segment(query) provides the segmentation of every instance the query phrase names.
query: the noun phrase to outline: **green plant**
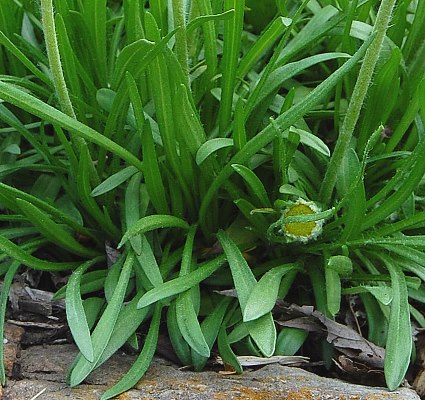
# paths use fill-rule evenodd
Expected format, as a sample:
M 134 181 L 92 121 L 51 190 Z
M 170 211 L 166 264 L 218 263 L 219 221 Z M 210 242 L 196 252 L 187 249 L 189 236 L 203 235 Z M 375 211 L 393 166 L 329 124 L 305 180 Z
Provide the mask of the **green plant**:
M 75 387 L 125 343 L 136 343 L 139 327 L 147 331 L 139 357 L 125 377 L 101 397 L 106 400 L 128 389 L 146 372 L 154 353 L 162 318 L 166 320 L 169 338 L 181 363 L 203 369 L 216 343 L 223 361 L 239 372 L 243 371 L 236 354 L 293 354 L 308 336 L 302 331 L 276 328 L 274 306 L 277 298 L 310 304 L 329 317 L 336 318 L 346 295 L 360 295 L 367 314 L 369 340 L 386 347 L 385 374 L 389 389 L 398 387 L 405 375 L 412 352 L 411 315 L 425 328 L 425 320 L 415 305 L 424 303 L 425 247 L 424 172 L 425 67 L 423 22 L 425 3 L 413 1 L 340 1 L 336 7 L 325 1 L 269 1 L 274 18 L 244 21 L 246 10 L 244 0 L 140 1 L 55 1 L 42 0 L 40 9 L 33 1 L 9 2 L 0 8 L 0 138 L 0 272 L 5 275 L 0 310 L 4 321 L 8 289 L 20 265 L 47 271 L 73 271 L 66 286 L 55 295 L 66 299 L 68 323 L 80 353 L 70 369 L 68 382 Z M 104 248 L 106 240 L 116 245 L 121 254 L 108 269 Z M 237 299 L 217 294 L 217 290 L 235 287 Z M 297 291 L 308 280 L 314 291 Z M 40 258 L 40 248 L 50 255 L 49 260 Z M 392 300 L 382 301 L 383 287 Z

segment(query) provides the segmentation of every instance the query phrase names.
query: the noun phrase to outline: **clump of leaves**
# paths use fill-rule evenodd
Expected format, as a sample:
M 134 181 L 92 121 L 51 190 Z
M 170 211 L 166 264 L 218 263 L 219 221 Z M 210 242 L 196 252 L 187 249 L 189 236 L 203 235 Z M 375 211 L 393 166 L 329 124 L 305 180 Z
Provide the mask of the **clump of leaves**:
M 346 295 L 358 295 L 366 310 L 368 340 L 386 348 L 384 371 L 388 387 L 395 390 L 404 378 L 412 352 L 411 317 L 423 328 L 425 321 L 417 306 L 425 301 L 424 212 L 424 91 L 425 87 L 424 2 L 395 0 L 339 2 L 339 9 L 325 1 L 268 1 L 272 15 L 254 20 L 243 0 L 137 1 L 112 2 L 64 0 L 41 0 L 41 8 L 32 1 L 9 2 L 0 8 L 0 139 L 0 269 L 4 277 L 0 314 L 4 320 L 8 289 L 20 265 L 46 271 L 73 271 L 66 286 L 55 295 L 66 299 L 68 323 L 80 352 L 69 371 L 68 383 L 75 387 L 125 343 L 139 344 L 136 334 L 141 326 L 147 331 L 139 357 L 122 380 L 102 395 L 107 400 L 133 386 L 147 370 L 156 348 L 161 321 L 165 320 L 171 344 L 182 363 L 201 370 L 216 347 L 224 363 L 242 373 L 238 355 L 267 356 L 294 354 L 308 337 L 304 330 L 276 326 L 276 299 L 311 305 L 328 318 L 337 318 Z M 108 268 L 105 253 L 105 242 L 115 244 L 120 253 Z M 40 248 L 51 254 L 49 260 L 40 258 Z M 323 356 L 327 362 L 333 357 L 325 345 Z M 223 295 L 233 287 L 238 298 Z

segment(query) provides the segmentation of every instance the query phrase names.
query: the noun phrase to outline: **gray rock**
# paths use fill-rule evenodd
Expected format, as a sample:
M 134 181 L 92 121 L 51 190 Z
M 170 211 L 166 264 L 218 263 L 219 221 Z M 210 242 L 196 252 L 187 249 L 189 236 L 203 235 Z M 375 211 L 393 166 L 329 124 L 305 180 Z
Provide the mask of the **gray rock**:
M 412 390 L 405 388 L 392 392 L 382 389 L 350 384 L 337 380 L 320 377 L 298 368 L 288 367 L 275 364 L 266 366 L 257 370 L 248 370 L 242 375 L 226 375 L 210 371 L 197 373 L 180 369 L 171 363 L 156 357 L 146 376 L 138 382 L 135 388 L 120 396 L 122 400 L 140 399 L 211 400 L 245 399 L 326 400 L 419 400 L 419 396 Z M 28 400 L 40 394 L 36 399 L 45 400 L 98 400 L 105 389 L 115 383 L 130 366 L 134 360 L 133 356 L 118 354 L 97 370 L 92 373 L 83 385 L 71 389 L 66 384 L 66 370 L 77 353 L 75 347 L 70 345 L 56 345 L 54 346 L 36 346 L 22 351 L 21 362 L 22 380 L 17 381 L 9 380 L 3 394 L 3 400 Z

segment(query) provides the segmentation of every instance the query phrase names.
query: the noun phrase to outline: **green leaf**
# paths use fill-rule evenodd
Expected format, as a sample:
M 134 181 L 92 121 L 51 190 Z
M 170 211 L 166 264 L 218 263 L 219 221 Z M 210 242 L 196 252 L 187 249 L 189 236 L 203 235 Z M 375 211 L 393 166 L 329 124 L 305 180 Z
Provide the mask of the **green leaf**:
M 103 289 L 105 280 L 109 270 L 104 269 L 102 270 L 98 270 L 86 273 L 82 277 L 80 290 L 81 294 L 86 294 L 98 291 Z M 60 299 L 65 298 L 67 285 L 64 285 L 56 292 L 53 298 L 57 300 Z
M 265 357 L 270 357 L 274 354 L 275 350 L 277 335 L 276 329 L 273 317 L 271 312 L 270 312 L 257 319 L 252 321 L 246 322 L 250 335 L 261 352 Z
M 147 56 L 154 46 L 155 44 L 145 39 L 139 39 L 123 48 L 117 58 L 114 71 L 112 87 L 117 88 L 122 79 L 124 79 L 125 74 L 127 71 L 134 74 L 137 69 L 142 71 L 147 65 Z
M 4 386 L 6 382 L 5 366 L 4 359 L 4 326 L 6 314 L 7 303 L 9 296 L 10 289 L 12 285 L 14 277 L 22 263 L 15 261 L 13 261 L 9 267 L 3 280 L 2 288 L 0 298 L 0 336 L 1 340 L 0 347 L 0 383 Z
M 249 298 L 257 282 L 252 272 L 242 254 L 236 245 L 224 231 L 220 231 L 217 235 L 219 241 L 222 246 L 230 267 L 235 287 L 243 315 Z M 276 330 L 272 315 L 270 312 L 255 320 L 255 321 L 246 322 L 250 335 L 261 351 L 266 357 L 270 357 L 274 353 L 276 338 Z
M 65 302 L 66 304 L 66 312 L 68 324 L 75 342 L 82 355 L 90 362 L 93 362 L 94 358 L 93 348 L 90 333 L 89 327 L 82 301 L 80 289 L 81 277 L 88 268 L 93 265 L 92 260 L 83 264 L 74 271 L 68 281 L 67 285 Z
M 194 208 L 193 198 L 185 173 L 190 172 L 191 169 L 183 168 L 183 163 L 187 160 L 179 155 L 177 147 L 177 129 L 172 118 L 169 117 L 173 114 L 172 100 L 175 86 L 186 81 L 180 65 L 171 51 L 167 52 L 166 49 L 157 55 L 148 66 L 148 77 L 150 90 L 155 108 L 155 113 L 163 143 L 163 148 L 166 160 L 173 178 L 177 181 L 179 188 L 182 192 L 189 209 Z M 157 21 L 153 17 L 148 11 L 145 15 L 145 29 L 147 38 L 156 42 L 160 42 L 160 32 L 157 25 Z
M 335 26 L 343 19 L 344 15 L 338 11 L 333 5 L 328 5 L 319 9 L 309 21 L 289 43 L 285 47 L 279 56 L 278 61 L 280 65 L 284 64 L 298 52 L 306 47 L 310 44 L 316 42 L 330 30 L 331 28 Z
M 384 364 L 384 374 L 387 385 L 390 390 L 395 390 L 403 381 L 410 363 L 412 348 L 412 335 L 410 319 L 410 314 L 407 289 L 404 275 L 401 269 L 392 259 L 380 253 L 380 257 L 384 262 L 391 275 L 391 280 L 393 295 L 390 311 L 388 335 L 387 339 Z
M 212 21 L 216 21 L 227 20 L 232 18 L 234 14 L 234 10 L 232 9 L 233 10 L 229 10 L 222 13 L 210 15 L 202 15 L 191 20 L 189 24 L 187 25 L 186 30 L 187 34 L 189 34 L 196 29 L 203 25 L 204 23 Z
M 47 85 L 47 87 L 51 87 L 52 83 L 49 77 L 33 64 L 27 56 L 20 50 L 18 48 L 15 44 L 11 42 L 9 38 L 1 30 L 0 35 L 0 43 L 24 65 L 33 74 Z
M 232 147 L 234 143 L 233 139 L 227 138 L 215 138 L 207 141 L 200 146 L 196 154 L 196 161 L 197 165 L 201 164 L 211 155 L 221 149 L 229 147 Z
M 328 147 L 320 138 L 305 130 L 293 127 L 290 127 L 289 132 L 284 132 L 283 135 L 284 138 L 288 138 L 290 133 L 293 132 L 299 135 L 300 142 L 307 146 L 328 157 L 330 156 L 330 151 Z
M 84 124 L 68 116 L 62 112 L 48 105 L 42 101 L 6 82 L 0 81 L 0 96 L 3 100 L 12 104 L 30 113 L 68 130 L 75 135 L 96 144 L 105 149 L 110 151 L 128 162 L 139 170 L 143 170 L 143 164 L 138 158 L 125 149 L 95 130 Z
M 110 219 L 108 215 L 103 212 L 106 208 L 102 210 L 96 201 L 91 195 L 90 168 L 91 162 L 88 148 L 84 147 L 81 152 L 80 155 L 78 170 L 78 176 L 76 177 L 77 183 L 77 189 L 80 202 L 84 205 L 85 208 L 105 232 L 107 232 L 110 236 L 115 237 L 119 235 L 119 230 Z
M 176 302 L 175 300 L 170 303 L 170 306 L 168 307 L 167 318 L 167 325 L 168 335 L 174 350 L 178 358 L 183 365 L 190 365 L 191 363 L 190 350 L 189 346 L 183 337 L 177 322 Z
M 94 197 L 104 194 L 116 188 L 121 184 L 126 181 L 136 173 L 139 171 L 136 168 L 132 166 L 125 168 L 114 174 L 110 176 L 103 182 L 92 190 L 91 195 Z
M 105 300 L 103 298 L 97 297 L 89 297 L 82 302 L 87 323 L 90 330 L 94 327 L 96 321 L 102 309 L 105 304 Z M 81 295 L 81 291 L 80 289 L 80 293 Z
M 57 37 L 60 44 L 60 55 L 62 64 L 62 68 L 65 79 L 68 84 L 69 90 L 72 95 L 79 99 L 83 99 L 83 96 L 80 79 L 78 72 L 78 67 L 82 67 L 81 66 L 71 43 L 68 30 L 63 16 L 58 9 L 58 11 L 55 16 L 55 21 Z M 78 111 L 80 107 L 76 104 L 74 104 L 78 115 L 83 114 Z
M 338 313 L 340 309 L 341 295 L 341 282 L 339 274 L 333 269 L 328 264 L 325 268 L 325 278 L 326 290 L 327 308 L 330 314 L 334 316 Z
M 201 324 L 201 329 L 206 342 L 208 345 L 210 351 L 215 343 L 217 337 L 225 315 L 226 311 L 231 300 L 230 298 L 223 298 L 218 305 L 214 308 L 213 312 L 207 315 Z M 195 351 L 192 351 L 192 360 L 194 367 L 195 371 L 200 371 L 205 365 L 209 357 L 204 357 Z
M 217 191 L 230 176 L 234 171 L 231 164 L 244 164 L 251 159 L 251 157 L 273 140 L 276 135 L 276 131 L 275 126 L 277 125 L 281 131 L 285 131 L 305 114 L 326 97 L 329 92 L 357 63 L 363 56 L 373 38 L 371 36 L 352 57 L 336 71 L 314 89 L 298 103 L 283 113 L 273 122 L 256 135 L 237 153 L 232 158 L 217 176 L 205 195 L 202 200 L 199 219 L 203 230 L 208 233 L 211 228 L 205 225 L 207 211 Z
M 298 351 L 305 341 L 308 335 L 308 331 L 302 329 L 290 327 L 283 327 L 279 333 L 276 342 L 276 346 L 275 355 L 292 356 Z
M 93 353 L 94 355 L 93 362 L 89 362 L 83 357 L 77 357 L 76 361 L 73 365 L 68 377 L 68 381 L 71 386 L 76 386 L 84 380 L 97 365 L 109 342 L 120 312 L 133 266 L 134 260 L 134 255 L 129 252 L 124 263 L 117 285 L 112 297 L 95 328 L 92 335 Z
M 250 295 L 257 282 L 251 270 L 242 254 L 236 245 L 224 231 L 218 231 L 217 237 L 223 249 L 228 261 L 231 271 L 235 287 L 242 312 L 244 312 L 247 303 Z
M 48 238 L 53 243 L 76 254 L 88 257 L 99 255 L 99 252 L 85 247 L 78 242 L 73 236 L 61 226 L 57 224 L 44 212 L 43 212 L 31 203 L 21 199 L 17 199 L 16 202 L 24 214 L 33 225 L 37 227 L 41 234 Z
M 382 310 L 382 305 L 380 305 L 374 297 L 368 293 L 361 293 L 360 297 L 365 308 L 367 318 L 368 328 L 368 340 L 369 340 L 379 346 L 384 347 L 387 340 L 388 326 L 388 320 L 386 316 Z M 388 311 L 388 308 L 383 308 L 387 311 Z
M 107 40 L 107 7 L 104 6 L 103 0 L 92 0 L 91 2 L 84 4 L 84 11 L 83 15 L 85 19 L 86 25 L 89 31 L 90 40 L 93 63 L 96 67 L 95 71 L 101 82 L 106 82 L 107 76 L 106 42 Z
M 117 247 L 121 248 L 123 245 L 129 238 L 138 234 L 142 234 L 159 228 L 180 228 L 185 230 L 189 229 L 189 225 L 183 220 L 177 217 L 170 215 L 150 215 L 140 219 L 130 227 L 126 231 Z
M 105 298 L 108 303 L 111 301 L 114 292 L 115 292 L 125 258 L 125 254 L 121 254 L 118 258 L 113 264 L 113 265 L 108 268 L 108 272 L 104 284 L 104 292 Z
M 317 212 L 316 212 L 312 214 L 307 214 L 291 215 L 284 217 L 283 221 L 285 224 L 292 223 L 298 223 L 315 221 L 319 221 L 319 220 L 328 218 L 334 215 L 336 211 L 335 208 L 334 208 L 323 211 Z
M 286 29 L 291 25 L 292 21 L 290 18 L 282 17 L 277 17 L 257 39 L 247 53 L 242 59 L 238 67 L 237 76 L 239 79 L 243 79 L 245 76 L 252 68 L 255 64 L 266 52 Z
M 295 196 L 305 199 L 307 198 L 306 194 L 301 190 L 292 185 L 288 184 L 285 184 L 279 187 L 279 193 L 288 195 Z
M 155 147 L 153 133 L 150 121 L 145 121 L 143 106 L 141 97 L 136 83 L 133 77 L 127 72 L 126 76 L 126 80 L 130 96 L 131 103 L 133 107 L 138 133 L 141 137 L 142 153 L 145 166 L 145 181 L 147 190 L 150 198 L 156 210 L 160 214 L 169 214 L 169 209 L 166 197 L 166 193 L 161 175 L 159 163 Z
M 84 223 L 83 218 L 77 206 L 73 201 L 68 195 L 66 195 L 59 197 L 55 202 L 55 204 L 59 210 L 60 210 L 64 213 L 70 218 L 71 218 L 82 227 Z
M 167 192 L 164 185 L 163 178 L 161 174 L 159 161 L 153 138 L 153 135 L 150 122 L 146 122 L 144 125 L 142 135 L 142 150 L 144 162 L 146 166 L 145 179 L 146 187 L 150 198 L 156 211 L 161 214 L 169 213 L 169 206 L 167 200 Z
M 243 373 L 243 369 L 241 365 L 231 347 L 229 343 L 228 338 L 226 331 L 226 327 L 222 325 L 220 328 L 217 341 L 219 353 L 221 357 L 224 364 L 226 365 L 230 365 L 238 375 Z
M 265 216 L 258 212 L 255 212 L 256 208 L 253 204 L 248 201 L 244 199 L 239 199 L 234 201 L 235 204 L 239 209 L 250 225 L 254 228 L 252 234 L 257 233 L 260 237 L 265 235 L 270 224 L 269 223 Z
M 366 290 L 370 293 L 381 303 L 386 306 L 390 305 L 393 299 L 392 288 L 387 286 L 374 286 L 362 285 L 362 288 L 366 289 Z
M 45 201 L 25 192 L 0 182 L 0 197 L 5 197 L 9 202 L 7 206 L 17 211 L 20 210 L 16 203 L 16 199 L 21 199 L 30 203 L 53 217 L 54 219 L 67 225 L 76 231 L 81 233 L 86 236 L 92 237 L 93 233 L 89 230 L 85 228 L 74 219 L 58 208 L 55 207 Z
M 194 307 L 191 290 L 187 290 L 186 292 L 180 294 L 176 300 L 176 313 L 178 326 L 183 337 L 190 347 L 203 357 L 210 357 L 210 348 L 206 342 L 197 317 Z
M 394 254 L 401 256 L 403 261 L 408 260 L 408 262 L 403 262 L 403 268 L 407 269 L 418 276 L 425 282 L 425 256 L 424 252 L 415 249 L 408 246 L 381 245 L 380 247 Z
M 344 277 L 346 276 L 350 276 L 353 272 L 353 267 L 351 259 L 349 257 L 342 255 L 338 255 L 334 256 L 330 256 L 328 261 L 327 268 L 329 268 L 333 270 L 339 274 L 339 275 Z
M 232 165 L 232 167 L 245 181 L 251 197 L 255 199 L 259 207 L 271 207 L 271 203 L 267 194 L 265 187 L 261 181 L 254 172 L 245 166 L 237 164 Z
M 379 65 L 374 74 L 373 83 L 368 91 L 364 106 L 364 113 L 362 116 L 361 123 L 357 139 L 357 148 L 360 149 L 364 148 L 366 142 L 369 137 L 371 132 L 380 124 L 386 125 L 388 117 L 392 114 L 394 107 L 400 97 L 399 91 L 400 87 L 400 72 L 401 68 L 400 64 L 402 56 L 400 49 L 396 46 L 392 51 L 390 58 L 381 68 Z
M 247 134 L 245 126 L 245 120 L 244 101 L 242 97 L 239 97 L 235 107 L 233 130 L 232 137 L 233 137 L 235 149 L 238 151 L 246 145 L 247 139 Z
M 277 68 L 270 74 L 261 91 L 255 99 L 255 103 L 252 104 L 253 98 L 248 99 L 247 109 L 251 111 L 252 110 L 269 96 L 275 92 L 288 80 L 294 76 L 319 63 L 338 58 L 349 58 L 351 55 L 344 53 L 324 53 L 308 57 L 302 60 L 286 64 Z
M 145 235 L 141 235 L 141 250 L 140 255 L 136 255 L 137 261 L 140 267 L 143 271 L 151 284 L 154 287 L 161 285 L 163 282 L 162 276 L 160 271 L 154 254 L 150 244 Z M 137 268 L 137 266 L 134 267 Z
M 125 226 L 128 227 L 133 225 L 136 221 L 140 219 L 141 207 L 140 208 L 141 198 L 141 183 L 142 175 L 140 172 L 132 176 L 127 186 L 125 191 L 124 204 L 124 210 Z M 142 240 L 141 235 L 137 235 L 130 238 L 130 243 L 137 256 L 140 255 L 142 251 Z
M 210 355 L 210 349 L 205 339 L 199 323 L 196 309 L 193 300 L 193 290 L 197 288 L 196 285 L 190 289 L 180 294 L 176 300 L 176 316 L 179 329 L 183 337 L 190 347 L 202 356 L 208 358 Z M 192 226 L 189 231 L 186 240 L 183 252 L 180 271 L 180 277 L 188 276 L 190 274 L 193 256 L 193 247 L 197 226 Z
M 221 67 L 222 76 L 221 83 L 221 98 L 219 110 L 219 129 L 222 134 L 231 122 L 233 96 L 235 89 L 237 67 L 241 42 L 241 36 L 243 28 L 243 23 L 245 0 L 224 0 L 224 11 L 234 9 L 233 19 L 224 20 L 223 45 L 223 57 Z
M 202 25 L 202 29 L 204 37 L 204 45 L 205 57 L 207 68 L 206 72 L 205 77 L 206 82 L 210 82 L 211 79 L 215 76 L 217 68 L 217 60 L 218 62 L 217 53 L 216 28 L 214 22 L 210 21 Z M 206 16 L 213 15 L 212 6 L 211 1 L 207 0 L 198 0 L 197 5 L 198 9 L 201 16 Z
M 241 341 L 243 339 L 249 335 L 248 324 L 242 322 L 235 326 L 235 327 L 230 333 L 228 336 L 228 340 L 230 344 L 236 343 Z
M 112 87 L 117 88 L 127 72 L 130 72 L 133 77 L 141 76 L 148 67 L 151 62 L 163 51 L 167 44 L 180 28 L 177 28 L 169 33 L 157 43 L 144 39 L 140 39 L 123 48 L 117 59 L 114 72 Z
M 7 146 L 2 150 L 3 152 L 15 155 L 19 155 L 21 154 L 21 150 L 19 146 L 15 143 L 16 144 L 12 143 Z
M 138 304 L 138 308 L 142 308 L 161 300 L 183 292 L 191 288 L 207 278 L 221 267 L 225 263 L 226 259 L 224 256 L 219 256 L 212 260 L 199 265 L 196 270 L 184 276 L 182 276 L 166 282 L 152 289 L 142 296 Z
M 390 184 L 393 180 L 398 189 L 383 201 L 379 203 L 379 207 L 376 207 L 366 215 L 362 226 L 362 230 L 375 226 L 380 222 L 386 218 L 393 212 L 398 210 L 408 198 L 418 185 L 425 172 L 425 163 L 423 163 L 423 155 L 425 151 L 425 138 L 422 137 L 412 152 L 410 156 L 404 163 L 387 185 L 376 195 L 369 202 L 375 203 L 374 198 L 381 196 L 381 191 L 384 196 L 389 192 L 386 192 L 395 186 Z
M 61 271 L 72 270 L 78 267 L 81 264 L 78 262 L 54 262 L 41 260 L 28 254 L 18 246 L 9 240 L 4 237 L 0 235 L 0 251 L 6 254 L 10 257 L 31 268 L 39 270 L 48 271 Z
M 143 321 L 151 315 L 152 308 L 148 307 L 139 310 L 136 305 L 144 292 L 140 292 L 128 303 L 121 308 L 113 331 L 110 339 L 101 357 L 97 363 L 96 368 L 102 364 L 124 345 L 129 338 L 137 329 Z
M 101 400 L 105 400 L 113 398 L 122 393 L 128 390 L 136 384 L 147 371 L 153 358 L 157 346 L 161 316 L 162 305 L 157 304 L 155 308 L 146 339 L 142 350 L 130 369 L 120 381 L 101 396 Z
M 252 289 L 243 312 L 243 321 L 249 321 L 254 320 L 270 312 L 273 308 L 277 299 L 281 280 L 286 273 L 292 271 L 296 266 L 293 264 L 286 264 L 271 269 L 265 273 Z

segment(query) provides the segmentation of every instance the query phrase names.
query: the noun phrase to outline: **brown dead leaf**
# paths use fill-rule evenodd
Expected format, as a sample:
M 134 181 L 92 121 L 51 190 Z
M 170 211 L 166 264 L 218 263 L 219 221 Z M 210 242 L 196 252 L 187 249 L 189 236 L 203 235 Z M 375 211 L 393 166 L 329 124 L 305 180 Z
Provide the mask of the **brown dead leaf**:
M 415 390 L 421 397 L 422 399 L 425 395 L 425 370 L 423 369 L 421 369 L 419 373 L 416 376 L 412 386 Z
M 107 265 L 109 269 L 118 259 L 121 254 L 109 241 L 105 241 L 105 250 L 107 261 Z
M 315 310 L 310 306 L 301 306 L 293 305 L 287 306 L 281 303 L 279 305 L 288 315 L 298 316 L 291 320 L 281 321 L 276 321 L 281 325 L 295 327 L 315 332 L 324 333 L 327 335 L 326 340 L 334 346 L 339 351 L 351 359 L 357 362 L 376 369 L 382 369 L 384 364 L 384 358 L 385 350 L 369 341 L 358 333 L 353 329 L 328 318 L 320 312 Z M 304 315 L 301 319 L 298 315 Z
M 246 356 L 236 356 L 241 366 L 245 367 L 262 366 L 271 364 L 290 365 L 295 366 L 293 365 L 299 366 L 308 363 L 309 359 L 308 357 L 298 356 L 274 356 L 268 357 Z M 221 357 L 217 356 L 215 361 L 219 364 L 224 365 L 224 363 Z
M 421 330 L 417 336 L 417 354 L 416 352 L 417 357 L 417 361 L 420 366 L 420 369 L 415 378 L 412 386 L 421 397 L 425 397 L 425 330 Z
M 346 379 L 360 383 L 366 385 L 373 385 L 371 386 L 381 385 L 385 386 L 385 382 L 384 373 L 382 369 L 374 369 L 368 365 L 357 362 L 344 355 L 340 355 L 338 358 L 333 360 L 335 364 L 342 372 L 343 376 L 346 376 Z
M 9 298 L 14 315 L 23 314 L 21 313 L 26 312 L 41 315 L 47 317 L 51 316 L 53 312 L 62 311 L 65 309 L 65 300 L 53 300 L 54 293 L 29 287 L 22 282 L 22 280 L 19 280 L 13 283 L 9 291 Z M 0 282 L 0 291 L 3 285 Z

